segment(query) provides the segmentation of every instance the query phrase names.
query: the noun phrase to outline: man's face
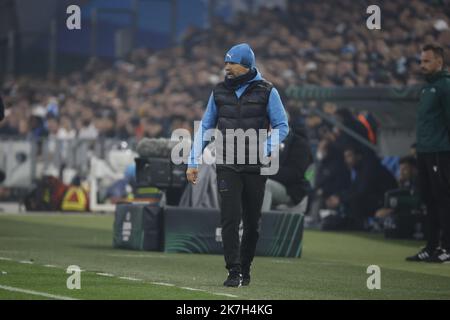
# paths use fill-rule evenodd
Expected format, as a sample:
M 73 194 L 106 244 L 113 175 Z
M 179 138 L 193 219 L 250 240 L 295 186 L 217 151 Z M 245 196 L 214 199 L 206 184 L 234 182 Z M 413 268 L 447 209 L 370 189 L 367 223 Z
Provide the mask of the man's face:
M 415 167 L 407 163 L 404 163 L 400 164 L 400 166 L 399 183 L 404 183 L 411 180 L 416 177 L 417 172 Z
M 246 74 L 249 70 L 249 69 L 239 64 L 230 62 L 226 62 L 225 65 L 224 70 L 227 78 L 228 78 L 232 79 L 244 74 Z
M 51 133 L 56 134 L 59 128 L 57 120 L 50 118 L 52 119 L 48 119 L 47 122 L 48 131 Z
M 346 150 L 344 153 L 344 158 L 347 165 L 350 169 L 351 169 L 355 168 L 360 158 L 360 156 L 356 154 L 355 153 L 353 150 Z
M 443 65 L 443 62 L 441 57 L 435 55 L 433 51 L 432 50 L 428 50 L 426 51 L 422 51 L 421 56 L 421 60 L 420 64 L 421 70 L 424 75 L 429 75 L 441 70 Z

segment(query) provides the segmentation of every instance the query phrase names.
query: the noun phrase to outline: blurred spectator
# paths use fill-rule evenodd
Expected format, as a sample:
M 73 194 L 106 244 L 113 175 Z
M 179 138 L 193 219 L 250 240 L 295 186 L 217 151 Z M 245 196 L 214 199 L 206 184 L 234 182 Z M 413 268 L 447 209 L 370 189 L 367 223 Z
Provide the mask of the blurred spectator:
M 407 156 L 400 159 L 400 172 L 398 180 L 398 188 L 405 190 L 408 190 L 410 194 L 417 194 L 418 190 L 417 179 L 418 174 L 417 167 L 417 162 L 415 158 L 411 156 Z M 393 208 L 388 208 L 384 207 L 377 210 L 375 214 L 375 218 L 384 219 L 395 211 Z
M 11 123 L 11 118 L 7 117 L 6 119 L 0 122 L 0 135 L 3 136 L 17 136 L 19 133 L 19 131 L 17 127 Z
M 32 115 L 30 119 L 30 131 L 29 135 L 31 139 L 37 140 L 42 138 L 48 135 L 48 132 L 46 127 L 45 126 L 44 119 L 41 117 L 36 115 Z
M 300 203 L 303 199 L 310 191 L 311 186 L 305 178 L 305 173 L 308 167 L 313 161 L 312 155 L 304 127 L 299 126 L 291 127 L 291 129 L 289 133 L 281 147 L 279 158 L 279 169 L 278 173 L 267 180 L 262 211 L 268 211 L 273 207 L 282 204 L 286 205 L 290 207 L 295 206 Z
M 378 159 L 366 155 L 361 149 L 350 146 L 345 149 L 344 155 L 346 164 L 352 171 L 352 181 L 349 189 L 341 191 L 331 196 L 326 199 L 326 206 L 328 209 L 341 210 L 344 216 L 338 225 L 328 227 L 359 229 L 364 229 L 367 225 L 368 218 L 373 216 L 376 210 L 383 205 L 385 191 L 396 188 L 397 184 L 395 179 L 387 169 L 383 167 Z
M 48 138 L 50 138 L 54 139 L 58 138 L 58 134 L 60 131 L 59 119 L 52 115 L 51 115 L 47 117 L 46 122 L 47 132 Z
M 342 191 L 350 188 L 351 180 L 350 172 L 344 161 L 343 154 L 329 138 L 323 138 L 319 143 L 316 153 L 316 162 L 314 188 L 309 207 L 307 224 L 311 226 L 316 226 L 322 221 L 321 214 L 326 207 L 325 202 L 329 197 Z
M 60 119 L 60 126 L 57 132 L 57 138 L 63 140 L 67 140 L 72 139 L 76 137 L 76 130 L 74 129 L 72 121 L 70 117 L 66 116 L 62 116 Z
M 87 120 L 80 120 L 80 126 L 78 130 L 78 138 L 83 139 L 90 139 L 95 140 L 98 136 L 98 130 L 95 126 L 91 121 L 86 119 Z
M 347 109 L 343 108 L 337 110 L 334 115 L 338 122 L 346 128 L 350 130 L 361 138 L 368 142 L 369 142 L 368 132 L 364 125 L 354 117 L 352 113 Z M 349 147 L 358 147 L 362 146 L 362 143 L 349 134 L 342 130 L 339 126 L 335 126 L 333 130 L 334 135 L 335 139 L 334 143 L 339 150 L 343 151 Z

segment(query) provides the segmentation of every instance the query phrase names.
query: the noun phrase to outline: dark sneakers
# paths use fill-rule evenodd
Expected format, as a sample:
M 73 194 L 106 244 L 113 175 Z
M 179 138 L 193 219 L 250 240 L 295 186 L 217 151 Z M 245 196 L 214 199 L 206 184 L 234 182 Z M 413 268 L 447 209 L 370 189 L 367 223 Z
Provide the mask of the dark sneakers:
M 242 286 L 247 286 L 250 284 L 251 276 L 250 278 L 250 273 L 248 272 L 243 272 L 242 277 Z
M 438 248 L 438 249 L 434 251 L 434 252 L 431 256 L 427 261 L 427 262 L 438 263 L 450 263 L 450 251 L 444 249 Z
M 423 262 L 428 261 L 436 250 L 431 250 L 425 247 L 421 250 L 415 255 L 407 257 L 406 260 L 406 261 L 419 262 Z
M 242 276 L 240 272 L 236 271 L 230 271 L 227 278 L 224 282 L 223 285 L 227 287 L 240 287 L 242 284 Z
M 242 267 L 242 278 L 243 278 L 242 282 L 242 286 L 248 286 L 250 283 L 250 266 L 246 264 L 243 264 Z

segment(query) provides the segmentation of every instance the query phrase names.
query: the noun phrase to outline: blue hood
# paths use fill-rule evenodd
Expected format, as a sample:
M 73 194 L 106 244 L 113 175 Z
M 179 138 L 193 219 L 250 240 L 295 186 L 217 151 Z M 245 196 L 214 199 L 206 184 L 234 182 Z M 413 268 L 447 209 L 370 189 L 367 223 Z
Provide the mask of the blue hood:
M 260 80 L 264 80 L 264 79 L 259 71 L 255 68 L 256 72 L 257 72 L 256 76 L 252 79 L 246 82 L 239 86 L 239 89 L 237 89 L 238 95 L 239 97 L 241 93 L 242 94 L 247 85 L 250 85 L 252 82 Z
M 248 68 L 255 68 L 256 65 L 255 60 L 255 56 L 253 51 L 249 45 L 245 43 L 241 44 L 239 44 L 234 46 L 226 53 L 225 58 L 225 62 L 229 62 L 236 63 L 240 64 Z
M 263 80 L 263 78 L 261 74 L 258 69 L 255 68 L 257 72 L 257 74 L 253 79 L 248 82 L 249 83 L 253 82 L 254 81 Z

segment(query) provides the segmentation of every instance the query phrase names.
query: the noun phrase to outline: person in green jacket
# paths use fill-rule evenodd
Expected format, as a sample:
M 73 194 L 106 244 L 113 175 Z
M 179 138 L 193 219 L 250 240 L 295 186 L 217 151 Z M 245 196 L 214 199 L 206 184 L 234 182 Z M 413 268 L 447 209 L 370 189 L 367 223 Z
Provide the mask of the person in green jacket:
M 409 261 L 420 261 L 444 263 L 450 261 L 450 74 L 445 67 L 444 47 L 433 44 L 429 44 L 423 47 L 421 54 L 421 70 L 425 77 L 426 82 L 421 91 L 419 105 L 417 111 L 417 151 L 419 175 L 419 190 L 425 204 L 427 212 L 427 242 L 426 247 L 419 251 L 416 255 L 405 258 Z

